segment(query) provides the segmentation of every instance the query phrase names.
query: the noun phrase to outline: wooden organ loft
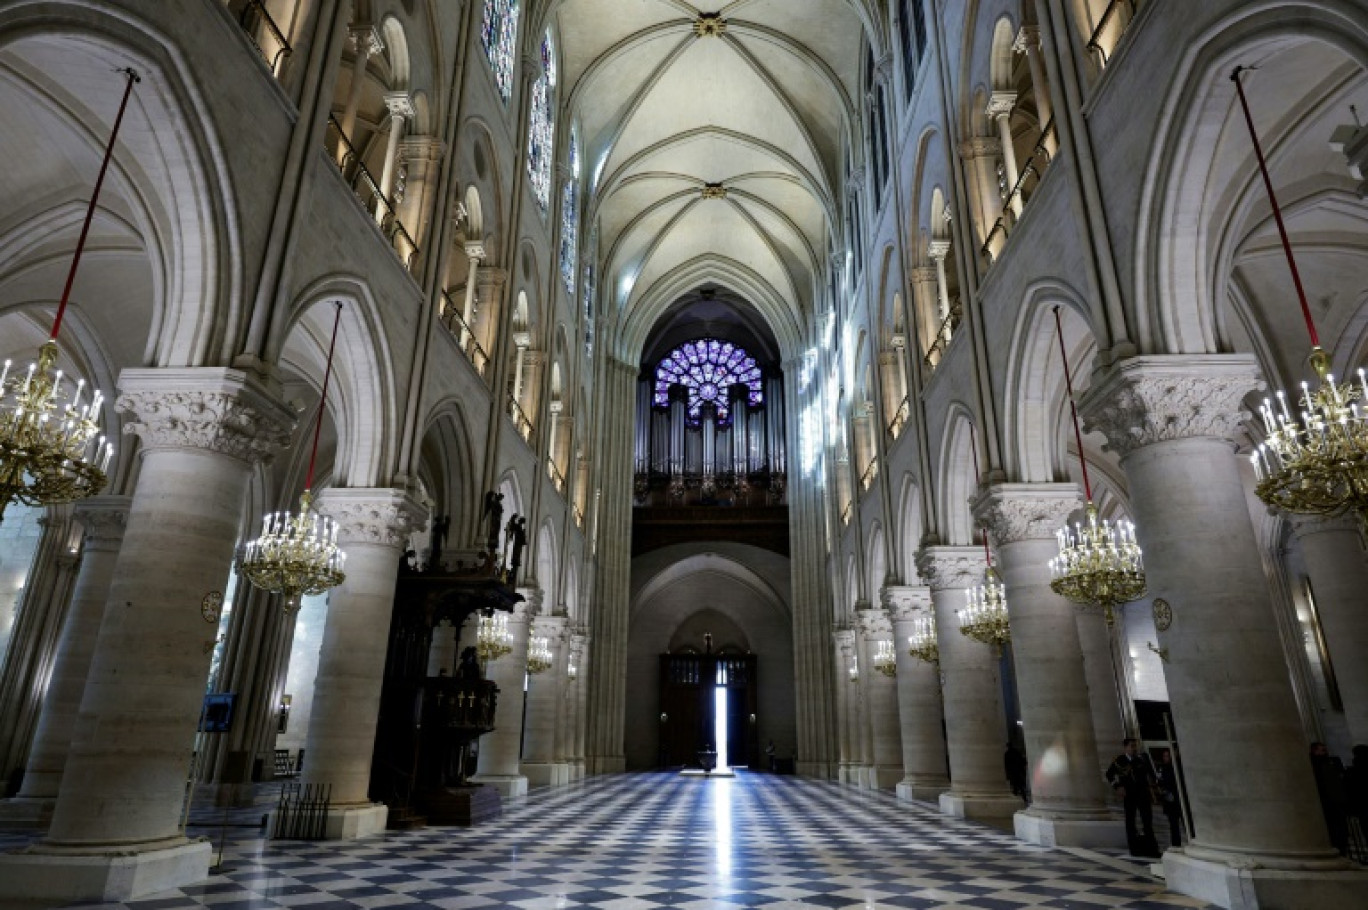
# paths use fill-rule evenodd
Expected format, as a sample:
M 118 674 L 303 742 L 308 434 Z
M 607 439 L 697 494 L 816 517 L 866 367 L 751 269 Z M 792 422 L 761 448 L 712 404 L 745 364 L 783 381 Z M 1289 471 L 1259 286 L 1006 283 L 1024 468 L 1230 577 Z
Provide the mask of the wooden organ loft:
M 634 443 L 634 555 L 671 544 L 700 540 L 728 540 L 747 543 L 788 555 L 786 486 L 787 472 L 782 373 L 776 368 L 762 367 L 737 344 L 702 337 L 682 345 L 645 371 L 638 381 Z

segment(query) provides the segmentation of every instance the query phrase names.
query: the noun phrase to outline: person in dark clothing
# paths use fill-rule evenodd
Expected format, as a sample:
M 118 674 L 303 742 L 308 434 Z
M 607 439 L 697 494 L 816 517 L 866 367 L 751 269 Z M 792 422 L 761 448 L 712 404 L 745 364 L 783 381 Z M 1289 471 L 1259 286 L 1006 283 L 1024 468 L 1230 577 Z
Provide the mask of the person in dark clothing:
M 1030 802 L 1029 793 L 1027 786 L 1028 774 L 1028 764 L 1026 756 L 1014 744 L 1009 742 L 1004 753 L 1004 772 L 1013 794 L 1020 796 L 1028 806 Z
M 1160 760 L 1156 773 L 1162 809 L 1169 822 L 1171 845 L 1177 847 L 1182 845 L 1183 826 L 1177 769 L 1170 750 L 1164 748 L 1160 755 Z
M 1314 741 L 1310 748 L 1310 757 L 1320 801 L 1332 844 L 1341 854 L 1348 855 L 1347 793 L 1344 768 L 1341 759 L 1330 755 L 1324 743 Z
M 1106 773 L 1106 778 L 1123 800 L 1128 848 L 1132 856 L 1157 858 L 1159 854 L 1153 828 L 1151 788 L 1156 784 L 1155 772 L 1148 756 L 1139 752 L 1137 739 L 1127 737 L 1123 742 L 1123 753 L 1112 762 Z M 1142 830 L 1137 832 L 1136 823 L 1138 815 Z

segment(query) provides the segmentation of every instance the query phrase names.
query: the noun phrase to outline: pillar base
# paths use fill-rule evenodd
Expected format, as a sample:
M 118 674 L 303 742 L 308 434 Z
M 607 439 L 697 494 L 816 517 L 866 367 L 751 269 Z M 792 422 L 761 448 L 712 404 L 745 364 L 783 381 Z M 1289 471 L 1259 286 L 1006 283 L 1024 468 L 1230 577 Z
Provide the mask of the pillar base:
M 0 855 L 0 898 L 68 903 L 76 901 L 120 902 L 202 881 L 208 877 L 213 850 L 209 841 L 180 841 L 172 846 L 140 850 L 133 846 L 117 848 L 119 852 L 45 852 L 40 844 L 26 852 Z
M 527 787 L 539 787 L 562 786 L 569 783 L 571 779 L 571 767 L 565 763 L 529 763 L 525 762 L 519 767 L 526 778 Z
M 1102 811 L 1092 815 L 1081 815 L 1070 817 L 1056 817 L 1030 809 L 1017 811 L 1013 817 L 1015 837 L 1027 843 L 1049 847 L 1125 848 L 1127 843 L 1124 819 L 1111 817 L 1109 813 Z
M 1346 862 L 1343 869 L 1331 871 L 1294 870 L 1289 871 L 1255 867 L 1252 861 L 1247 868 L 1193 857 L 1180 848 L 1171 848 L 1164 854 L 1162 864 L 1168 890 L 1188 895 L 1230 910 L 1290 910 L 1314 906 L 1318 910 L 1357 910 L 1368 905 L 1368 870 L 1353 868 Z
M 939 805 L 941 813 L 950 816 L 975 820 L 991 819 L 1002 820 L 1010 818 L 1022 808 L 1022 800 L 1010 794 L 965 796 L 952 791 L 939 794 Z
M 898 786 L 904 776 L 904 768 L 891 766 L 871 766 L 866 769 L 865 781 L 868 788 L 873 789 L 891 790 Z
M 485 775 L 477 774 L 469 779 L 471 783 L 487 785 L 493 788 L 504 798 L 526 796 L 528 789 L 528 778 L 520 775 Z
M 585 763 L 582 759 L 570 762 L 570 776 L 572 781 L 582 780 L 585 776 Z
M 46 830 L 50 823 L 56 802 L 55 798 L 14 797 L 0 801 L 0 824 L 4 827 L 31 830 Z
M 826 780 L 839 779 L 838 775 L 834 773 L 830 763 L 822 762 L 811 762 L 797 761 L 795 767 L 797 776 Z
M 905 778 L 896 785 L 896 794 L 899 799 L 907 801 L 917 801 L 938 802 L 940 795 L 948 791 L 950 787 L 949 779 L 933 780 L 914 780 L 910 778 Z

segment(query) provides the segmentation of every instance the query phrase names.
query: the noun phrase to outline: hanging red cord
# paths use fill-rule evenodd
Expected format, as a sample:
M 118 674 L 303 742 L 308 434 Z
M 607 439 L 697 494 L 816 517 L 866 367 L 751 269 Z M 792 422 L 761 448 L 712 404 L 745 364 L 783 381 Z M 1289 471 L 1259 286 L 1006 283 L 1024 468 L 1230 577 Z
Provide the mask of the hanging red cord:
M 340 320 L 342 302 L 335 302 L 336 312 L 334 325 L 328 353 L 325 377 L 316 416 L 314 436 L 304 491 L 306 495 L 311 492 L 323 417 L 331 375 L 333 358 Z
M 50 334 L 50 341 L 57 339 L 92 221 L 96 206 L 112 155 L 118 133 L 134 84 L 141 81 L 140 77 L 131 67 L 120 70 L 127 76 L 127 84 L 105 149 L 104 156 L 87 210 L 78 242 Z
M 1084 453 L 1081 434 L 1067 356 L 1062 333 L 1062 326 L 1060 314 L 1060 308 L 1057 304 L 1053 309 L 1056 325 L 1058 339 L 1066 382 L 1066 387 L 1070 405 L 1073 427 L 1080 462 L 1082 470 L 1086 498 L 1088 502 L 1092 502 L 1091 490 L 1087 463 Z
M 1263 152 L 1248 105 L 1240 76 L 1249 67 L 1237 66 L 1229 77 L 1234 83 L 1259 166 L 1281 241 L 1290 270 L 1312 346 L 1319 349 L 1320 343 L 1279 206 Z

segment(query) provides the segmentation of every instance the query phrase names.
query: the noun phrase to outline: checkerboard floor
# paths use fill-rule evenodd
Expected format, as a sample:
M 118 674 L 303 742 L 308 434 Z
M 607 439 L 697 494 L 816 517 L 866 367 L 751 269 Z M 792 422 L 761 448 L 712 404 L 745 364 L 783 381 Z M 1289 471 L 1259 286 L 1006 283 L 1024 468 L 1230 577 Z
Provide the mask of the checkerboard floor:
M 732 780 L 687 779 L 664 773 L 593 778 L 564 788 L 536 792 L 506 808 L 501 820 L 475 829 L 433 828 L 396 832 L 357 842 L 287 842 L 262 840 L 245 829 L 232 829 L 223 870 L 201 883 L 123 904 L 85 904 L 83 910 L 255 910 L 259 908 L 453 910 L 468 908 L 745 908 L 1165 908 L 1207 906 L 1164 891 L 1160 882 L 1064 852 L 1021 844 L 1009 835 L 979 824 L 944 818 L 927 808 L 826 782 L 745 773 Z

